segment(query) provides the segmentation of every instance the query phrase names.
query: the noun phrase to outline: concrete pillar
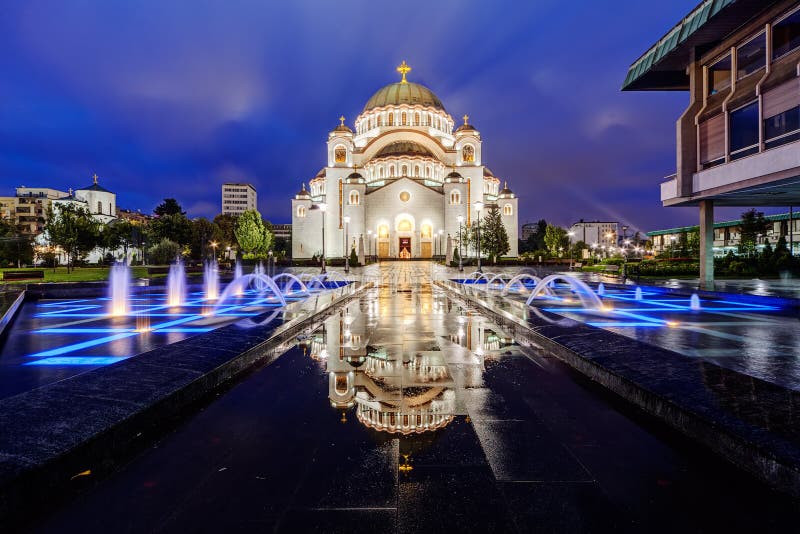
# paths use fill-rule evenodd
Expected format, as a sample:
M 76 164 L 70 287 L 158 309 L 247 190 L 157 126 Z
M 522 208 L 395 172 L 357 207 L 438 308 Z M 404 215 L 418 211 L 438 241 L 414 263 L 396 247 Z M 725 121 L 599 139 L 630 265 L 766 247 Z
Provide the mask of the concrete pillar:
M 700 213 L 700 226 L 699 230 L 700 244 L 700 289 L 710 290 L 714 290 L 714 256 L 713 252 L 714 230 L 714 212 L 712 200 L 700 201 L 699 207 Z

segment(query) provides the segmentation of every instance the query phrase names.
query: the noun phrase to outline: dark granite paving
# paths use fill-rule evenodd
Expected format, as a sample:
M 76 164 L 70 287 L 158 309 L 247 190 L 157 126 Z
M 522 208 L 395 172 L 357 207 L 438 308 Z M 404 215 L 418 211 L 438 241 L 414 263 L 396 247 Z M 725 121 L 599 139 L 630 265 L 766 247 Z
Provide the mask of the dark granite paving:
M 796 526 L 798 502 L 775 493 L 747 475 L 699 449 L 659 423 L 626 406 L 555 359 L 515 346 L 502 332 L 480 317 L 466 313 L 429 285 L 408 284 L 409 292 L 396 292 L 388 285 L 351 305 L 348 313 L 329 319 L 324 328 L 211 403 L 122 469 L 61 508 L 43 508 L 36 532 L 130 532 L 560 532 L 615 531 L 648 532 L 788 531 Z M 429 414 L 448 417 L 439 430 L 404 434 L 375 430 L 359 418 L 360 410 L 416 413 L 428 398 Z

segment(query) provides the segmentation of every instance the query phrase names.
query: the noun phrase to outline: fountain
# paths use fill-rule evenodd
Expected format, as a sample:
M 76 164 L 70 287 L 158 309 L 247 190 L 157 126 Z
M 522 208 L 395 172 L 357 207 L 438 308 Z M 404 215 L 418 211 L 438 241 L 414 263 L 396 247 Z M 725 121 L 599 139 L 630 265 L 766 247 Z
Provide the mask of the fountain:
M 605 288 L 603 283 L 599 283 L 597 290 L 597 292 L 596 292 L 598 296 L 603 297 L 605 296 Z
M 635 295 L 634 297 L 636 301 L 640 301 L 643 300 L 643 296 L 641 287 L 636 287 L 635 291 Z
M 206 300 L 216 300 L 219 295 L 219 279 L 217 262 L 213 260 L 206 263 L 204 271 L 204 293 Z
M 531 292 L 525 304 L 529 306 L 540 293 L 544 293 L 548 290 L 548 286 L 552 284 L 557 280 L 567 283 L 572 291 L 577 294 L 584 308 L 589 308 L 604 311 L 607 309 L 603 304 L 597 294 L 595 294 L 587 284 L 575 278 L 558 274 L 554 274 L 546 277 L 539 282 Z
M 178 258 L 175 263 L 171 264 L 169 270 L 167 280 L 167 291 L 168 299 L 167 303 L 169 307 L 174 307 L 181 306 L 185 300 L 186 286 L 185 269 L 182 261 Z
M 700 299 L 697 293 L 693 293 L 690 298 L 690 309 L 694 311 L 697 311 L 701 309 Z
M 234 277 L 233 279 L 235 280 L 242 277 L 243 275 L 243 269 L 241 263 L 237 261 L 235 265 L 234 273 Z M 243 291 L 241 288 L 236 292 L 236 296 L 241 296 L 243 295 Z
M 110 273 L 109 295 L 111 300 L 110 310 L 110 314 L 114 316 L 123 316 L 128 314 L 129 308 L 129 288 L 131 275 L 129 266 L 125 263 L 117 262 L 112 267 Z

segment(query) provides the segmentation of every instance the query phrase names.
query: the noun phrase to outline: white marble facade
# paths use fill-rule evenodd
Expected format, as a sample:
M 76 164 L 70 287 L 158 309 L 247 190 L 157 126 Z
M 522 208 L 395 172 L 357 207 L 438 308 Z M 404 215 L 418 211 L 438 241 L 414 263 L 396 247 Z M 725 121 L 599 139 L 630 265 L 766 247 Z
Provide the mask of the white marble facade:
M 477 219 L 476 202 L 499 206 L 508 233 L 510 249 L 508 256 L 517 256 L 518 198 L 483 164 L 480 132 L 463 116 L 463 124 L 454 129 L 454 122 L 436 95 L 426 87 L 405 80 L 410 68 L 404 63 L 398 69 L 402 76 L 401 81 L 383 87 L 370 98 L 351 130 L 341 116 L 339 125 L 327 136 L 327 165 L 292 198 L 292 252 L 294 258 L 307 258 L 321 254 L 323 217 L 325 225 L 325 252 L 327 257 L 340 257 L 351 248 L 357 248 L 359 237 L 364 239 L 365 253 L 387 258 L 424 257 L 445 253 L 447 236 L 458 237 L 460 215 L 468 225 Z M 350 246 L 344 243 L 346 233 Z

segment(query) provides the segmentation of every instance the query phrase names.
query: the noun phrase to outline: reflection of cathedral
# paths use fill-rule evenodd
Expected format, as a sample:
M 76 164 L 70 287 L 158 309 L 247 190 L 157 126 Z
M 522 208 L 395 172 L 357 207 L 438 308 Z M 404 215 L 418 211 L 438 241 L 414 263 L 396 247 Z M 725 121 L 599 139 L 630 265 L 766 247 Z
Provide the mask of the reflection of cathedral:
M 449 371 L 445 353 L 439 345 L 405 354 L 394 346 L 375 347 L 369 344 L 369 333 L 378 314 L 377 305 L 355 315 L 344 312 L 339 315 L 338 320 L 330 320 L 304 344 L 311 357 L 324 363 L 328 375 L 329 397 L 332 408 L 347 410 L 354 407 L 359 423 L 378 431 L 408 435 L 433 431 L 449 424 L 456 414 L 458 388 Z M 510 339 L 502 339 L 493 331 L 485 328 L 484 321 L 465 317 L 463 321 L 459 318 L 459 328 L 448 336 L 443 336 L 441 342 L 450 349 L 450 354 L 463 353 L 471 355 L 461 363 L 461 387 L 476 387 L 481 385 L 485 354 L 512 343 Z M 438 308 L 429 294 L 419 307 L 428 314 L 446 313 Z
M 292 201 L 293 215 L 293 258 L 308 258 L 323 251 L 322 229 L 324 216 L 326 256 L 342 257 L 344 250 L 357 249 L 362 239 L 365 254 L 396 258 L 427 257 L 445 254 L 447 237 L 458 237 L 459 217 L 469 226 L 478 216 L 476 202 L 482 202 L 486 208 L 496 206 L 500 211 L 509 239 L 509 256 L 517 256 L 517 199 L 507 186 L 500 188 L 500 179 L 482 164 L 481 135 L 464 115 L 463 124 L 457 127 L 437 96 L 429 88 L 405 80 L 410 68 L 404 62 L 398 69 L 402 76 L 401 81 L 384 86 L 370 98 L 355 122 L 355 132 L 342 121 L 328 136 L 327 146 L 328 162 L 306 188 L 305 183 Z

